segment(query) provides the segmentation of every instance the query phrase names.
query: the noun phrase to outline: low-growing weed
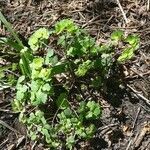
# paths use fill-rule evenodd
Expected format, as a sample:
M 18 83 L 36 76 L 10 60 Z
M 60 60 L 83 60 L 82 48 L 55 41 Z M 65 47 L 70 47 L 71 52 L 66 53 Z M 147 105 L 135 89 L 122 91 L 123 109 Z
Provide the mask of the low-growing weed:
M 133 57 L 135 51 L 139 46 L 139 38 L 135 35 L 131 35 L 125 36 L 123 32 L 119 30 L 112 33 L 111 37 L 108 41 L 108 43 L 102 44 L 96 44 L 96 41 L 82 29 L 81 29 L 71 20 L 65 19 L 56 23 L 53 29 L 49 30 L 45 28 L 41 28 L 36 31 L 31 36 L 28 41 L 29 47 L 24 47 L 20 52 L 21 59 L 19 63 L 22 74 L 19 78 L 16 87 L 16 97 L 12 103 L 14 111 L 19 112 L 19 120 L 27 125 L 27 131 L 32 140 L 35 140 L 45 142 L 48 147 L 59 149 L 65 147 L 68 149 L 72 149 L 79 140 L 88 140 L 94 136 L 96 128 L 93 122 L 101 118 L 102 111 L 99 100 L 95 99 L 91 100 L 86 95 L 86 84 L 91 87 L 96 88 L 103 88 L 104 81 L 111 75 L 110 73 L 113 65 L 123 63 Z M 84 82 L 88 81 L 88 83 Z

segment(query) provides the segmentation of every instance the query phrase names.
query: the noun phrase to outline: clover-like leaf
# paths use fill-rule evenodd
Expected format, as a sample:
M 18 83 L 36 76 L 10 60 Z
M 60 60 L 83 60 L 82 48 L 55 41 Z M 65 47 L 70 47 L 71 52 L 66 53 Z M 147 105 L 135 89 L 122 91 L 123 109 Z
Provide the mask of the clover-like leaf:
M 53 49 L 48 49 L 48 51 L 45 58 L 45 63 L 47 66 L 50 62 L 50 58 L 54 55 L 54 53 Z
M 41 104 L 45 104 L 47 100 L 48 96 L 47 94 L 41 91 L 41 89 L 39 89 L 36 93 L 32 92 L 31 95 L 30 100 L 31 98 L 31 104 L 36 106 Z
M 74 23 L 73 21 L 68 19 L 63 19 L 65 20 L 61 20 L 61 21 L 56 23 L 55 28 L 55 32 L 58 34 L 62 33 L 65 29 L 67 32 L 74 33 L 78 28 Z
M 91 60 L 88 60 L 86 61 L 79 65 L 79 66 L 76 72 L 75 72 L 77 76 L 84 76 L 88 71 L 89 70 L 93 67 L 93 64 Z
M 17 101 L 18 100 L 22 100 L 24 97 L 24 92 L 20 91 L 17 91 L 16 96 Z
M 86 106 L 88 107 L 89 111 L 87 113 L 86 118 L 88 119 L 92 119 L 90 118 L 94 119 L 98 119 L 96 118 L 100 117 L 101 113 L 101 108 L 99 104 L 94 101 L 89 101 Z
M 117 60 L 119 61 L 117 62 L 123 62 L 130 59 L 134 56 L 134 49 L 131 47 L 127 48 L 122 52 L 122 53 Z
M 37 136 L 35 132 L 31 131 L 29 132 L 29 136 L 30 136 L 32 141 L 36 140 Z
M 47 94 L 43 92 L 40 90 L 36 93 L 36 98 L 35 105 L 37 101 L 37 104 L 41 104 L 44 103 L 42 104 L 46 103 L 47 99 Z
M 42 90 L 45 91 L 50 91 L 51 90 L 51 86 L 47 83 L 43 85 Z
M 139 41 L 140 41 L 138 36 L 136 35 L 128 35 L 126 39 L 124 40 L 127 42 L 132 46 L 137 46 L 138 49 Z
M 25 104 L 17 99 L 14 99 L 12 103 L 12 107 L 15 112 L 22 112 L 24 105 Z
M 71 135 L 68 137 L 67 136 L 66 143 L 66 144 L 69 149 L 72 149 L 74 144 L 75 144 L 75 136 Z
M 41 80 L 32 80 L 31 84 L 30 87 L 31 85 L 31 90 L 36 93 L 39 89 L 43 83 Z
M 119 30 L 114 31 L 111 35 L 111 39 L 117 41 L 121 40 L 124 34 L 123 31 Z
M 31 66 L 33 69 L 37 69 L 37 70 L 41 68 L 44 62 L 44 59 L 40 57 L 36 57 L 38 58 L 34 58 L 32 63 Z
M 49 31 L 45 28 L 41 28 L 39 29 L 34 33 L 33 33 L 29 39 L 28 43 L 30 46 L 30 47 L 33 51 L 37 51 L 40 46 L 41 42 L 42 42 L 47 39 L 49 38 Z

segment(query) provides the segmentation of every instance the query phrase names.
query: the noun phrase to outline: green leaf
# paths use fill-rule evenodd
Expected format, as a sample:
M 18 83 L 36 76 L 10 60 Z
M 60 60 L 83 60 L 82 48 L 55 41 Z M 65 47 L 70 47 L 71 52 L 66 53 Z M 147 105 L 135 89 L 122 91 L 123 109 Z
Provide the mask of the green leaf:
M 24 113 L 24 111 L 23 109 L 19 115 L 19 122 L 21 122 L 25 124 L 27 122 L 27 118 Z
M 94 112 L 93 112 L 95 116 L 99 116 L 101 112 L 100 108 L 98 107 L 97 106 L 94 110 Z
M 86 106 L 92 110 L 95 108 L 95 103 L 96 105 L 95 101 L 89 101 Z
M 39 47 L 38 40 L 38 39 L 34 37 L 30 37 L 29 40 L 28 45 L 29 43 L 30 47 L 33 51 L 37 51 Z
M 22 72 L 24 75 L 29 77 L 30 79 L 31 71 L 30 65 L 32 58 L 31 53 L 30 53 L 28 48 L 26 47 L 25 47 L 21 50 L 20 54 L 21 56 L 20 63 L 19 64 L 22 70 Z
M 17 83 L 19 83 L 17 84 L 21 83 L 25 80 L 25 76 L 23 75 L 24 76 L 20 76 Z
M 94 118 L 93 117 L 93 113 L 89 111 L 86 115 L 86 119 Z
M 42 110 L 37 110 L 35 113 L 35 115 L 39 117 L 40 119 L 44 116 L 44 112 L 40 111 Z
M 6 44 L 8 40 L 8 38 L 4 37 L 0 37 L 0 44 Z
M 119 63 L 124 62 L 130 59 L 134 56 L 134 50 L 131 46 L 130 48 L 126 48 L 122 53 L 117 60 L 119 61 L 117 62 L 121 62 Z
M 51 70 L 51 76 L 58 74 L 60 74 L 66 72 L 67 67 L 67 63 L 63 63 L 61 64 L 56 64 L 56 66 L 53 66 Z
M 69 108 L 68 108 L 64 110 L 64 114 L 67 118 L 70 117 L 71 117 L 72 113 L 71 109 Z
M 86 106 L 89 108 L 89 111 L 87 112 L 86 119 L 96 119 L 100 117 L 101 113 L 101 108 L 99 104 L 94 101 L 89 101 Z
M 30 93 L 32 94 L 31 97 L 31 101 L 32 105 L 34 105 L 37 106 L 35 105 L 45 104 L 47 100 L 48 96 L 47 94 L 41 91 L 41 89 L 39 90 L 35 93 Z
M 54 57 L 49 58 L 49 64 L 52 66 L 56 65 L 58 62 L 58 57 L 56 56 L 52 56 Z
M 30 47 L 34 52 L 38 50 L 39 47 L 40 49 L 41 44 L 43 41 L 48 39 L 49 37 L 49 31 L 45 28 L 42 28 L 38 29 L 34 34 L 33 33 L 29 39 L 28 43 L 30 46 Z
M 0 71 L 0 79 L 4 78 L 5 76 L 5 75 L 4 71 Z
M 123 31 L 119 30 L 114 31 L 111 35 L 111 39 L 117 41 L 121 40 L 124 34 Z
M 67 137 L 66 142 L 67 147 L 70 149 L 72 149 L 74 144 L 75 144 L 75 137 L 73 135 L 69 135 L 71 136 Z
M 64 109 L 65 109 L 69 107 L 69 104 L 67 98 L 68 97 L 67 93 L 61 93 L 58 98 L 56 102 L 57 106 L 59 107 L 57 108 Z
M 80 57 L 84 55 L 85 53 L 85 51 L 84 51 L 79 43 L 75 43 L 79 46 L 72 45 L 67 51 L 67 56 L 75 57 L 78 56 Z
M 32 72 L 31 77 L 32 81 L 33 79 L 37 79 L 39 77 L 40 71 L 33 69 Z
M 73 33 L 79 28 L 72 22 L 74 21 L 67 19 L 63 19 L 65 20 L 62 20 L 56 23 L 55 27 L 55 31 L 58 35 L 59 34 L 66 30 L 68 32 Z
M 17 99 L 14 99 L 12 103 L 12 107 L 15 112 L 21 112 L 23 109 L 24 105 L 25 104 L 21 102 Z
M 17 101 L 18 100 L 22 100 L 24 97 L 24 93 L 21 91 L 17 91 L 16 96 Z
M 31 66 L 33 69 L 37 69 L 37 70 L 41 68 L 43 66 L 44 60 L 43 58 L 39 57 L 35 58 L 34 58 L 32 63 Z
M 131 45 L 134 46 L 138 45 L 140 40 L 139 41 L 139 37 L 135 35 L 128 35 L 126 39 L 124 40 L 127 42 Z
M 42 81 L 38 80 L 32 80 L 31 85 L 31 90 L 36 93 L 39 89 L 43 83 Z
M 79 107 L 78 112 L 82 114 L 85 110 L 86 104 L 83 100 L 82 103 L 81 101 Z
M 86 139 L 92 138 L 94 134 L 95 130 L 96 132 L 95 125 L 91 124 L 90 126 L 86 128 L 86 135 L 87 133 Z
M 38 75 L 38 78 L 41 78 L 42 80 L 49 81 L 51 80 L 50 77 L 52 70 L 51 72 L 52 68 L 50 69 L 44 68 L 42 69 L 41 70 Z
M 91 60 L 88 60 L 86 61 L 79 65 L 79 66 L 76 72 L 74 73 L 78 76 L 84 76 L 88 71 L 89 70 L 93 67 L 93 64 Z
M 50 59 L 54 54 L 54 53 L 53 49 L 48 49 L 48 51 L 46 55 L 45 62 L 46 66 L 47 65 L 50 63 Z
M 51 136 L 50 135 L 47 129 L 43 128 L 42 127 L 42 131 L 41 131 L 43 135 L 47 137 L 47 138 Z
M 37 136 L 35 132 L 30 131 L 29 133 L 29 137 L 30 136 L 32 141 L 36 140 Z
M 15 42 L 14 39 L 4 37 L 0 37 L 0 44 L 7 45 L 8 45 L 16 50 L 18 51 L 16 52 L 20 52 L 22 50 L 23 46 L 22 44 L 22 47 L 19 43 L 18 45 L 18 42 Z
M 45 128 L 45 126 L 47 123 L 47 122 L 44 116 L 42 118 L 41 116 L 41 121 L 44 126 Z M 43 115 L 44 115 L 44 114 L 43 113 Z
M 40 104 L 42 101 L 43 104 L 46 103 L 47 99 L 47 94 L 40 91 L 38 91 L 38 93 L 36 95 L 37 100 Z
M 20 85 L 19 87 L 21 88 L 17 90 L 25 94 L 27 92 L 28 88 L 28 86 L 26 85 Z
M 66 37 L 67 36 L 63 35 L 61 36 L 60 36 L 58 40 L 57 45 L 60 45 L 65 46 L 66 42 L 65 43 Z
M 43 85 L 42 90 L 45 91 L 50 91 L 52 87 L 47 83 Z
M 44 28 L 41 28 L 37 30 L 34 34 L 35 37 L 41 40 L 46 39 L 50 38 L 49 37 L 49 33 L 48 29 Z

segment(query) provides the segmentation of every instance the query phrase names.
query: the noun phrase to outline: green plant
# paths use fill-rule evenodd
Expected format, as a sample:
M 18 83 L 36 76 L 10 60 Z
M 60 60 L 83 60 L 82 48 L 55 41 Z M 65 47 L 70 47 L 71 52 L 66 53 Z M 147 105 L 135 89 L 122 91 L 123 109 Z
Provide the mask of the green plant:
M 6 89 L 11 88 L 9 87 L 15 86 L 18 78 L 18 75 L 15 73 L 18 67 L 18 64 L 16 63 L 11 63 L 13 64 L 9 63 L 5 64 L 7 65 L 3 64 L 0 64 L 1 65 L 0 72 L 0 91 Z M 3 59 L 0 59 L 2 61 L 3 63 Z
M 50 31 L 44 28 L 38 29 L 29 39 L 28 43 L 30 47 L 24 47 L 20 52 L 21 59 L 19 64 L 23 75 L 19 77 L 16 87 L 16 97 L 12 104 L 14 111 L 21 113 L 19 114 L 19 120 L 26 124 L 28 129 L 28 134 L 32 140 L 40 140 L 47 143 L 47 146 L 57 149 L 64 147 L 72 150 L 75 144 L 79 140 L 89 139 L 93 137 L 96 130 L 95 125 L 89 122 L 100 118 L 102 111 L 98 102 L 89 100 L 84 93 L 87 85 L 83 83 L 83 79 L 88 81 L 88 84 L 92 84 L 97 89 L 100 85 L 103 89 L 103 84 L 109 75 L 114 63 L 122 63 L 132 57 L 134 52 L 139 47 L 139 40 L 137 36 L 129 36 L 125 37 L 122 31 L 116 31 L 111 35 L 111 39 L 109 43 L 97 45 L 94 38 L 90 37 L 83 29 L 81 29 L 70 20 L 66 19 L 56 23 L 55 27 Z M 52 37 L 53 36 L 58 40 L 54 44 L 58 51 L 62 51 L 63 55 L 56 55 L 56 50 L 53 50 L 51 46 L 48 45 L 48 39 Z M 117 58 L 113 56 L 117 53 L 119 42 L 122 42 L 121 52 Z M 76 89 L 76 91 L 72 92 L 72 88 Z M 74 96 L 78 95 L 78 99 L 79 100 Z M 127 52 L 126 49 L 130 49 Z M 45 51 L 42 54 L 41 51 Z
M 1 80 L 0 85 L 0 90 L 7 89 L 5 88 L 10 88 L 15 85 L 18 77 L 18 73 L 15 73 L 19 71 L 18 65 L 18 61 L 16 61 L 20 59 L 21 56 L 20 64 L 24 69 L 23 68 L 24 72 L 23 73 L 29 77 L 30 77 L 30 73 L 29 60 L 29 56 L 27 56 L 27 53 L 24 47 L 23 43 L 20 39 L 18 35 L 14 30 L 12 26 L 6 19 L 2 13 L 0 11 L 0 20 L 4 25 L 9 32 L 11 33 L 9 37 L 0 37 L 0 55 L 2 56 L 0 61 L 1 61 L 0 77 Z M 5 62 L 6 62 L 6 64 L 2 63 Z
M 80 118 L 84 119 L 82 120 L 87 119 L 98 119 L 101 113 L 101 110 L 98 104 L 94 101 L 90 101 L 86 103 L 85 102 L 81 102 L 80 105 L 79 110 L 78 108 L 78 112 L 80 113 Z
M 11 34 L 13 37 L 17 42 L 16 45 L 17 43 L 19 47 L 23 48 L 24 46 L 22 43 L 22 42 L 19 38 L 18 36 L 13 29 L 12 26 L 6 19 L 0 11 L 0 19 L 5 26 Z M 11 46 L 15 45 L 16 44 L 12 41 L 14 40 L 12 40 L 7 38 L 6 37 L 4 41 L 7 42 L 8 45 L 10 43 L 12 45 Z M 8 42 L 9 39 L 11 41 Z M 12 44 L 11 43 L 14 43 L 14 44 Z
M 139 39 L 137 35 L 127 35 L 129 36 L 125 37 L 122 31 L 120 30 L 116 30 L 118 31 L 113 32 L 111 36 L 111 40 L 112 39 L 114 43 L 117 43 L 121 41 L 126 42 L 127 44 L 124 48 L 121 54 L 118 58 L 117 60 L 121 63 L 121 62 L 125 62 L 125 61 L 130 59 L 134 56 L 134 52 L 139 48 Z

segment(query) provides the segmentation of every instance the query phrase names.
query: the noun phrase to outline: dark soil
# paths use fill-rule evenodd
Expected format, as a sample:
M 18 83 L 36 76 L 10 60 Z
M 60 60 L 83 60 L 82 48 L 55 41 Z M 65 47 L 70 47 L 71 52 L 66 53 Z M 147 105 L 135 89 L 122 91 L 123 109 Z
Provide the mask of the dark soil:
M 112 31 L 118 28 L 124 30 L 126 34 L 135 33 L 141 37 L 141 46 L 132 60 L 123 65 L 123 80 L 120 86 L 116 81 L 116 76 L 108 80 L 105 92 L 99 96 L 103 110 L 103 114 L 101 120 L 97 124 L 98 129 L 94 138 L 88 142 L 79 143 L 76 149 L 91 150 L 150 150 L 150 80 L 150 8 L 148 8 L 148 0 L 120 0 L 121 5 L 129 22 L 126 24 L 122 14 L 115 0 L 58 0 L 0 0 L 0 8 L 8 21 L 12 23 L 14 28 L 20 35 L 26 44 L 26 39 L 36 29 L 40 27 L 47 27 L 49 28 L 53 26 L 55 22 L 64 18 L 71 18 L 80 26 L 84 28 L 89 32 L 91 36 L 96 37 L 97 42 L 104 42 L 110 35 Z M 39 143 L 35 143 L 29 140 L 26 136 L 26 130 L 24 126 L 18 122 L 18 115 L 12 112 L 10 103 L 13 99 L 13 90 L 5 90 L 0 92 L 0 150 L 11 150 L 15 149 L 24 150 L 29 150 L 33 149 L 38 150 L 44 150 L 43 145 Z M 8 34 L 3 25 L 0 23 L 0 35 L 4 36 Z

